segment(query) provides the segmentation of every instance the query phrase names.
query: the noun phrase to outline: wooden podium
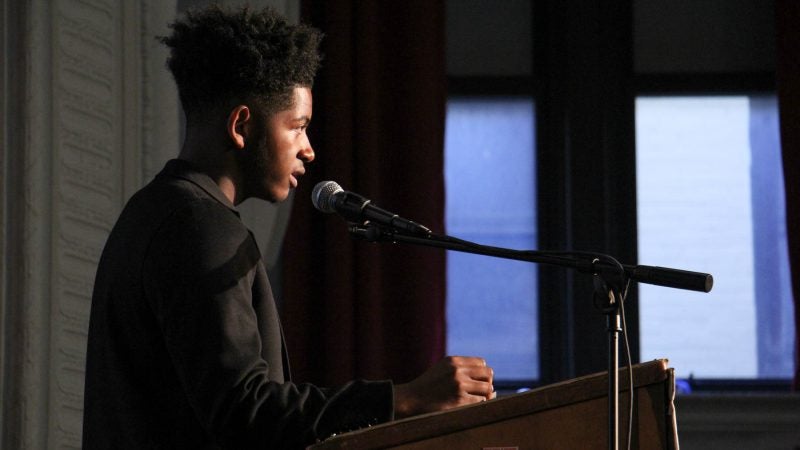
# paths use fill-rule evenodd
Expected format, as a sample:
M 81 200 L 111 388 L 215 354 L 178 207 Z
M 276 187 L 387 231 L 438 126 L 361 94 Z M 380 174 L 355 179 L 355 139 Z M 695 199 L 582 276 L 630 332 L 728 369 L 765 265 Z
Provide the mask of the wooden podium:
M 311 446 L 308 450 L 349 449 L 446 449 L 450 450 L 473 449 L 479 450 L 576 449 L 606 449 L 608 445 L 608 380 L 607 371 L 558 383 L 533 390 L 443 412 L 422 415 L 332 437 L 321 443 Z M 632 449 L 678 449 L 678 443 L 674 402 L 675 386 L 673 369 L 667 368 L 667 360 L 657 360 L 633 366 L 634 398 Z M 628 424 L 628 370 L 623 368 L 620 372 L 620 448 L 625 448 Z

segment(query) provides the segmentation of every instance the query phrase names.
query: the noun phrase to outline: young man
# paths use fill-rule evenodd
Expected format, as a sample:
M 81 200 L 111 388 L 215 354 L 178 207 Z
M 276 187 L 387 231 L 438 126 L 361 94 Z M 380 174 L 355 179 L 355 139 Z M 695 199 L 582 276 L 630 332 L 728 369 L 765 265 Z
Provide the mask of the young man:
M 160 174 L 128 202 L 108 240 L 99 265 L 93 297 L 88 346 L 83 439 L 84 449 L 205 448 L 300 448 L 332 434 L 419 413 L 446 409 L 493 397 L 492 372 L 481 358 L 457 357 L 445 359 L 410 384 L 394 385 L 389 381 L 355 381 L 334 389 L 292 383 L 287 372 L 287 359 L 280 324 L 263 263 L 253 237 L 241 222 L 235 206 L 250 196 L 274 202 L 285 200 L 315 156 L 306 132 L 312 116 L 311 84 L 319 63 L 318 46 L 320 34 L 311 28 L 290 25 L 273 12 L 230 11 L 212 7 L 192 13 L 172 25 L 173 34 L 161 40 L 172 49 L 168 65 L 176 80 L 187 123 L 185 142 L 178 158 L 169 162 Z

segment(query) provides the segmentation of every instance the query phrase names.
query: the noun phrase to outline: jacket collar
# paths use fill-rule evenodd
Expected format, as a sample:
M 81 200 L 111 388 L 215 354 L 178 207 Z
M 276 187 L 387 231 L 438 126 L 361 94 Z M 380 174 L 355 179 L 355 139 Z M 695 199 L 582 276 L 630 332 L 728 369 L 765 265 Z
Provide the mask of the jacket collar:
M 167 162 L 164 168 L 158 176 L 166 176 L 178 178 L 191 182 L 206 192 L 212 197 L 239 216 L 238 211 L 231 201 L 227 198 L 213 179 L 206 174 L 195 169 L 193 165 L 188 161 L 177 159 L 172 159 Z

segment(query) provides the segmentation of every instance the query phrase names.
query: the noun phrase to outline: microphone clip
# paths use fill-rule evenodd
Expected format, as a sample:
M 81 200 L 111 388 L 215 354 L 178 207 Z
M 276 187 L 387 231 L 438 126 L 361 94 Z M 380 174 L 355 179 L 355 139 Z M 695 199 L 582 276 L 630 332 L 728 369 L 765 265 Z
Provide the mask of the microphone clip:
M 367 221 L 361 224 L 350 222 L 348 225 L 348 232 L 356 239 L 371 242 L 390 242 L 395 243 L 394 234 L 395 236 L 395 231 L 389 229 Z

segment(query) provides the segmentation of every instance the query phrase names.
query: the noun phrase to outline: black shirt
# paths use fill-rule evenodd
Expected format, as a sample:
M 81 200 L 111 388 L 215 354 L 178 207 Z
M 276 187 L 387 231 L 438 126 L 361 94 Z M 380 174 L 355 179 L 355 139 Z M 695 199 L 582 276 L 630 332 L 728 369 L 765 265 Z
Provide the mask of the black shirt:
M 98 268 L 93 295 L 87 355 L 83 440 L 83 449 L 208 448 L 299 448 L 335 433 L 392 419 L 392 384 L 387 381 L 355 381 L 335 390 L 291 383 L 285 369 L 286 359 L 278 315 L 263 262 L 254 238 L 241 221 L 237 211 L 209 177 L 192 169 L 186 161 L 172 160 L 153 181 L 132 197 L 125 207 L 106 244 Z

